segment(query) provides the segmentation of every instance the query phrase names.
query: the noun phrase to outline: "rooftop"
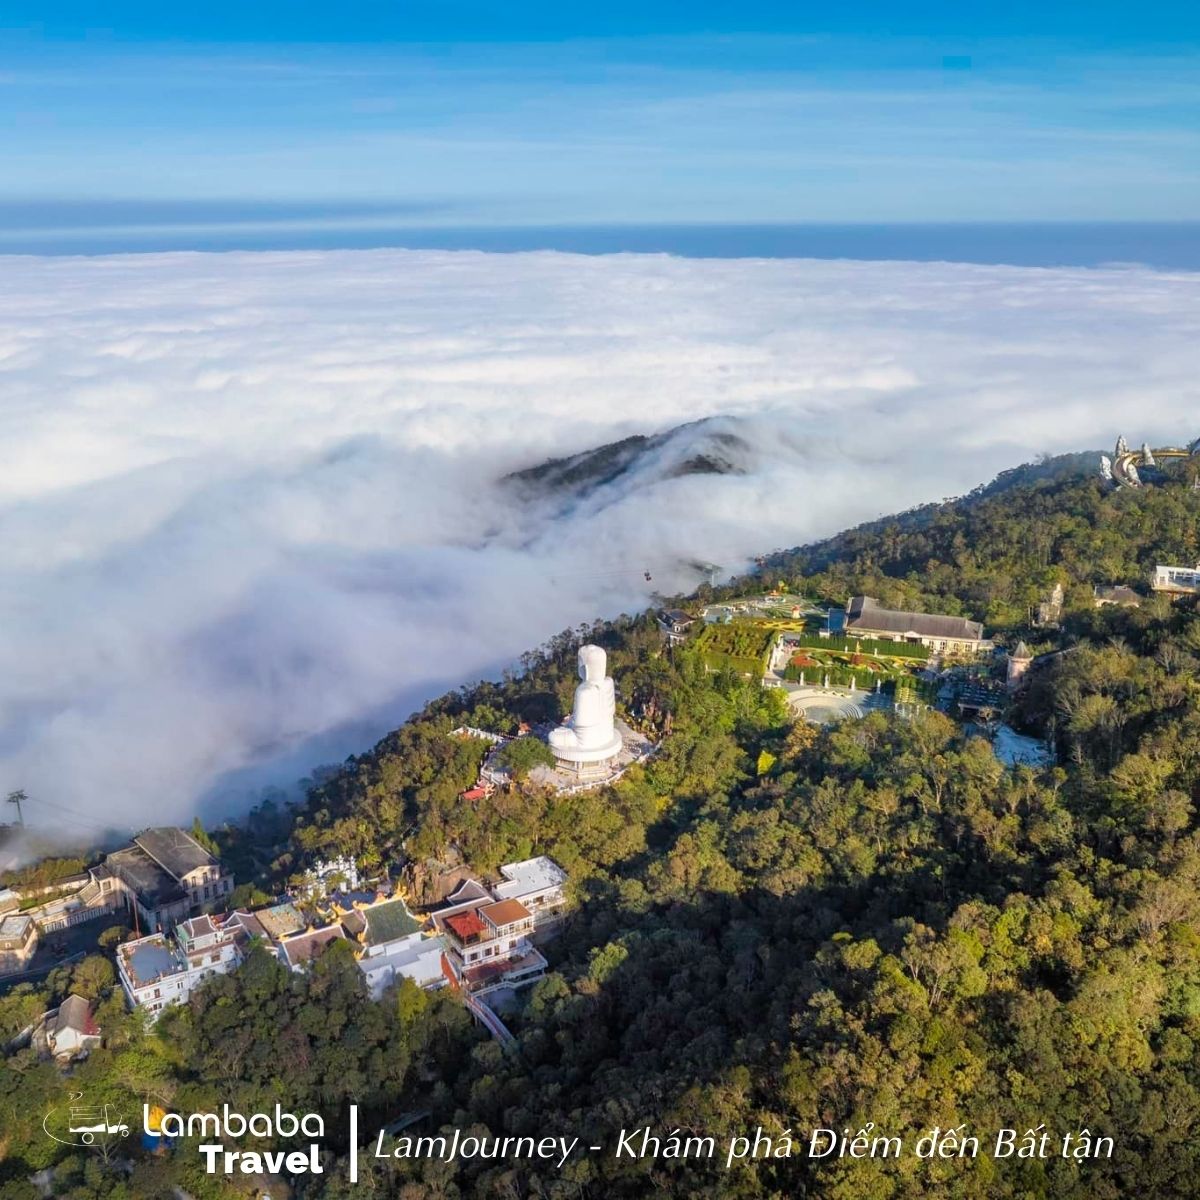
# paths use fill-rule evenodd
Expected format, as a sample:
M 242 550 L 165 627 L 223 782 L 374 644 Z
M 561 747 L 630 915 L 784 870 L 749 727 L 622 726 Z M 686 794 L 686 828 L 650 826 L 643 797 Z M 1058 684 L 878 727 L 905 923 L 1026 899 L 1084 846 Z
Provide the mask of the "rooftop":
M 307 922 L 292 902 L 285 902 L 274 906 L 254 911 L 252 915 L 257 920 L 268 937 L 276 940 L 306 929 Z
M 77 994 L 71 994 L 60 1005 L 54 1024 L 54 1034 L 60 1034 L 69 1029 L 85 1034 L 96 1035 L 101 1032 L 93 1019 L 89 1002 Z
M 490 931 L 474 910 L 464 912 L 445 917 L 445 924 L 460 940 L 468 941 L 486 934 Z
M 166 976 L 178 973 L 183 969 L 182 963 L 164 937 L 158 933 L 134 942 L 126 943 L 118 948 L 127 973 L 137 988 L 145 987 Z
M 221 928 L 210 915 L 203 915 L 198 917 L 191 918 L 179 924 L 178 930 L 186 940 L 194 940 L 204 937 L 221 933 Z
M 136 844 L 108 855 L 107 860 L 111 867 L 124 877 L 144 904 L 154 906 L 184 899 L 185 894 L 178 882 L 138 845 Z
M 176 880 L 180 880 L 189 873 L 201 867 L 214 865 L 217 861 L 192 835 L 181 829 L 173 827 L 158 827 L 148 829 L 135 836 L 134 841 L 157 863 Z
M 245 910 L 235 910 L 230 915 L 225 927 L 237 937 L 239 929 L 242 935 L 248 938 L 253 937 L 266 937 L 266 931 L 255 914 Z
M 672 624 L 690 624 L 694 619 L 691 615 L 684 611 L 679 609 L 665 609 L 660 611 L 660 618 L 665 621 Z
M 1140 606 L 1141 598 L 1135 590 L 1127 585 L 1099 585 L 1094 588 L 1094 598 L 1104 600 L 1120 605 Z
M 305 964 L 316 958 L 331 941 L 345 938 L 340 925 L 332 925 L 308 933 L 287 939 L 279 945 L 288 964 L 294 966 Z
M 506 880 L 492 889 L 497 899 L 517 899 L 561 885 L 566 879 L 566 872 L 547 856 L 541 856 L 503 866 L 499 869 Z
M 0 919 L 0 941 L 9 942 L 19 942 L 23 941 L 30 927 L 33 923 L 33 918 L 27 915 L 9 914 Z
M 425 978 L 434 978 L 441 973 L 440 959 L 446 945 L 443 937 L 426 937 L 418 933 L 398 940 L 375 954 L 368 955 L 359 961 L 364 972 L 373 972 L 384 967 L 390 967 L 401 973 L 415 972 Z
M 479 908 L 479 913 L 498 928 L 523 920 L 530 919 L 532 915 L 528 909 L 519 901 L 514 899 L 505 899 Z
M 983 624 L 960 617 L 893 610 L 881 607 L 875 597 L 857 596 L 852 598 L 846 610 L 845 631 L 852 632 L 859 629 L 897 634 L 912 634 L 916 636 L 939 639 L 983 640 Z
M 402 899 L 397 899 L 370 906 L 360 910 L 366 921 L 366 939 L 369 944 L 374 945 L 395 940 L 419 931 L 420 925 L 412 915 Z
M 446 904 L 455 905 L 476 900 L 487 899 L 488 891 L 477 881 L 471 878 L 467 878 L 462 880 L 446 898 Z
M 972 708 L 993 707 L 1002 708 L 1006 702 L 1006 693 L 1002 685 L 994 682 L 968 681 L 960 689 L 958 699 L 959 707 Z

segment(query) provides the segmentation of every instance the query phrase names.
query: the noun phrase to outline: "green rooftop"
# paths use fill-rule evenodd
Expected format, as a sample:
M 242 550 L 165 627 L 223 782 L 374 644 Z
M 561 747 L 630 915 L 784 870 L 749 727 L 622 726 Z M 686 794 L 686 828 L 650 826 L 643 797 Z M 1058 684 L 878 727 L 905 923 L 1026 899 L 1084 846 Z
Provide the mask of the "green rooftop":
M 366 939 L 369 945 L 374 945 L 395 940 L 419 931 L 420 923 L 412 916 L 402 898 L 382 903 L 360 910 L 367 922 Z

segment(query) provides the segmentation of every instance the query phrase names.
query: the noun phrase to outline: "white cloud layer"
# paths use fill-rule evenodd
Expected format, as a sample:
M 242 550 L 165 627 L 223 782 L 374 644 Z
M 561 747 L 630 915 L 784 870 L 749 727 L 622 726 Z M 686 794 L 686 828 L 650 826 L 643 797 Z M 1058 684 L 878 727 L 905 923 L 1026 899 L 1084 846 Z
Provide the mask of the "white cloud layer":
M 690 559 L 737 568 L 752 554 L 827 534 L 861 519 L 962 491 L 1035 454 L 1110 444 L 1117 433 L 1168 441 L 1200 435 L 1200 276 L 1139 270 L 1044 270 L 956 265 L 375 251 L 367 252 L 139 256 L 104 259 L 0 258 L 0 546 L 0 790 L 27 788 L 29 819 L 96 829 L 236 811 L 262 786 L 364 746 L 428 695 L 491 671 L 568 624 L 645 605 L 651 589 L 691 586 Z M 713 415 L 733 417 L 750 446 L 741 476 L 673 478 L 651 457 L 639 472 L 562 512 L 496 488 L 498 477 L 546 458 Z

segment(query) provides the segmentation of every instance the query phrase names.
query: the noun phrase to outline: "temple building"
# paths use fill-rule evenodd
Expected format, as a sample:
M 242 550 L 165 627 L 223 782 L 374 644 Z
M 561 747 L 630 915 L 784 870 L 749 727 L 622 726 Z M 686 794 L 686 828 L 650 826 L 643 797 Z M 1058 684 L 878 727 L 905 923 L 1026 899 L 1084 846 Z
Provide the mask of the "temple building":
M 591 644 L 580 647 L 577 660 L 581 682 L 575 690 L 572 711 L 567 721 L 550 732 L 547 740 L 556 760 L 557 768 L 583 780 L 607 776 L 613 771 L 623 748 L 623 739 L 616 726 L 614 682 L 606 672 L 606 653 L 601 647 Z

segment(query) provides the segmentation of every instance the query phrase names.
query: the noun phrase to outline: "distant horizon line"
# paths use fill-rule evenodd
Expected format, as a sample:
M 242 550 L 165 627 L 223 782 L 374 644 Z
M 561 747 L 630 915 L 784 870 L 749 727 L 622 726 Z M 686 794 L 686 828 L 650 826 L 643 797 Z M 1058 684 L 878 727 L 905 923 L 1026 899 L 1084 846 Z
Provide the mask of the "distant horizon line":
M 665 254 L 686 258 L 753 258 L 938 262 L 1039 267 L 1144 267 L 1149 269 L 1200 271 L 1200 220 L 1062 219 L 915 221 L 707 221 L 408 224 L 337 220 L 333 215 L 322 221 L 287 220 L 147 223 L 0 229 L 0 256 L 85 257 L 163 253 L 261 252 L 361 250 L 435 250 L 503 253 L 552 252 L 603 255 L 619 253 Z

